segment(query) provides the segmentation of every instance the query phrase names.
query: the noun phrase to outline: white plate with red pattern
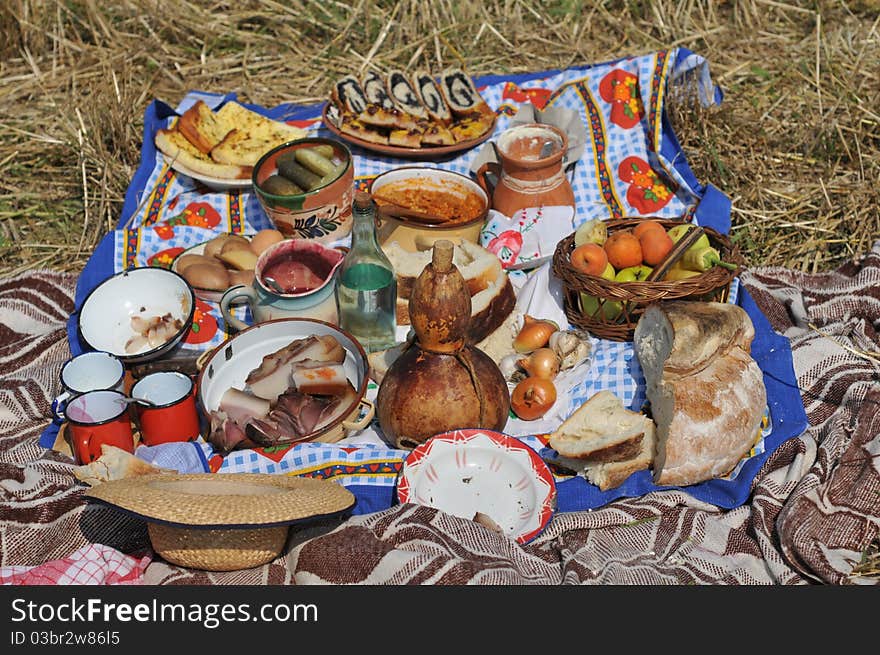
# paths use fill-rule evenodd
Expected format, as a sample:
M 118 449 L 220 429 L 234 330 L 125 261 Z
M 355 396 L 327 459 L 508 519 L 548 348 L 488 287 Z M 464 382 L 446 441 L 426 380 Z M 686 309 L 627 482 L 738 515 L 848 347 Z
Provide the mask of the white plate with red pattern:
M 404 461 L 397 487 L 398 500 L 402 503 L 415 503 L 439 509 L 449 514 L 481 523 L 506 535 L 522 544 L 529 542 L 541 533 L 549 522 L 556 507 L 556 486 L 551 472 L 537 452 L 514 437 L 490 430 L 462 429 L 437 435 L 415 448 Z

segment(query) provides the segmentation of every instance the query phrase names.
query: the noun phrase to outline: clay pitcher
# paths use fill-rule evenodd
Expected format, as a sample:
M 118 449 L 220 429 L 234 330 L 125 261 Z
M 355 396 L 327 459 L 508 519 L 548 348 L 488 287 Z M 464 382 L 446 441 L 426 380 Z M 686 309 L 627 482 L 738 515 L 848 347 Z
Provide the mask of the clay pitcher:
M 492 208 L 509 217 L 526 208 L 544 206 L 575 206 L 574 192 L 563 168 L 563 159 L 568 148 L 568 141 L 564 132 L 551 125 L 531 123 L 516 126 L 504 131 L 498 139 L 496 148 L 500 161 L 484 164 L 477 173 L 477 180 L 492 200 Z M 490 174 L 497 179 L 493 184 Z
M 575 206 L 574 193 L 561 162 L 568 148 L 568 139 L 563 132 L 555 127 L 538 123 L 528 123 L 505 130 L 498 139 L 496 150 L 501 161 L 484 164 L 477 173 L 477 180 L 492 200 L 492 208 L 509 217 L 524 208 L 558 205 Z M 496 177 L 494 184 L 490 177 Z

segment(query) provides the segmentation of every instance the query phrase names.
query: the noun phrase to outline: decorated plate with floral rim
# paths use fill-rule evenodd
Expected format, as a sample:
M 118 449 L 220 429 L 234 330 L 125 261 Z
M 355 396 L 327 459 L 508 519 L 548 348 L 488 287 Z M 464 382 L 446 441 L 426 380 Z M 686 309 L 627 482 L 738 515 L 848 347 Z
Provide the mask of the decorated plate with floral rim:
M 461 518 L 472 520 L 524 544 L 538 536 L 548 524 L 556 508 L 556 486 L 551 472 L 537 452 L 517 439 L 496 431 L 479 429 L 462 429 L 439 434 L 413 449 L 404 462 L 397 485 L 398 500 L 402 503 L 414 503 L 432 507 Z

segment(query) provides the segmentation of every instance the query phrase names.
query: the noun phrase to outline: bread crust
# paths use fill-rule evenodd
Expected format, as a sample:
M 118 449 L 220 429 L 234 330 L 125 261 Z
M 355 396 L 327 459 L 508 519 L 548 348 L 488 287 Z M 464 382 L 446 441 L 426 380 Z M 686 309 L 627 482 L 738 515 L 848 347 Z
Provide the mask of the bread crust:
M 654 464 L 654 481 L 661 485 L 686 486 L 728 474 L 757 442 L 766 404 L 766 391 L 761 370 L 749 353 L 755 329 L 743 308 L 726 303 L 677 301 L 654 304 L 645 309 L 634 333 L 635 348 L 646 378 L 646 391 L 657 427 L 657 449 Z
M 156 145 L 159 150 L 173 161 L 177 161 L 192 172 L 202 176 L 226 179 L 248 179 L 251 175 L 252 167 L 217 163 L 199 151 L 177 129 L 158 129 L 155 138 Z

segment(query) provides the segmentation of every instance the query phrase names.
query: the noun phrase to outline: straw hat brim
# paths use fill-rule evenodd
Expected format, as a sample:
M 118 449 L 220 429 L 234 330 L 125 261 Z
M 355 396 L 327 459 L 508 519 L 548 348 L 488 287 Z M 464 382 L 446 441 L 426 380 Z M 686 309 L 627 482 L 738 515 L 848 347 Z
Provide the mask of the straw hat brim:
M 338 483 L 323 480 L 271 474 L 153 474 L 105 482 L 92 488 L 85 494 L 87 498 L 110 505 L 150 522 L 173 526 L 184 526 L 194 528 L 250 528 L 288 525 L 305 519 L 339 513 L 351 507 L 355 501 L 354 495 Z

